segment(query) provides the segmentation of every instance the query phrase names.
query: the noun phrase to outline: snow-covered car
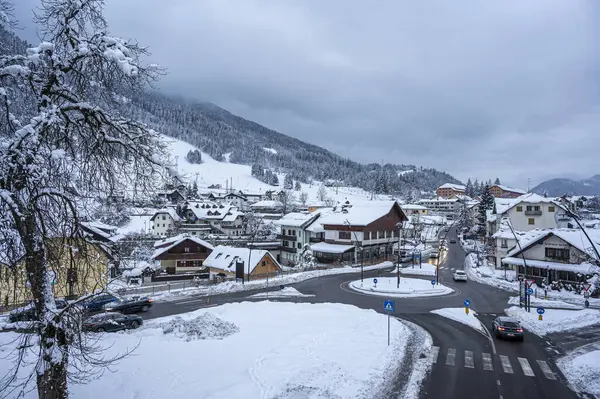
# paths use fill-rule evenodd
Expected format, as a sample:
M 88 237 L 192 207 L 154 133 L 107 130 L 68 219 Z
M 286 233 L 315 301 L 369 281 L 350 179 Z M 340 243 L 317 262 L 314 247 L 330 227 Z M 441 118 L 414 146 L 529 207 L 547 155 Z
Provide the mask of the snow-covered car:
M 114 312 L 104 313 L 94 315 L 86 319 L 83 324 L 84 331 L 103 332 L 118 331 L 128 329 L 135 329 L 139 327 L 143 324 L 143 319 L 137 315 L 125 315 L 121 313 Z
M 464 281 L 466 282 L 468 280 L 467 275 L 464 270 L 456 270 L 453 274 L 453 280 L 456 281 Z

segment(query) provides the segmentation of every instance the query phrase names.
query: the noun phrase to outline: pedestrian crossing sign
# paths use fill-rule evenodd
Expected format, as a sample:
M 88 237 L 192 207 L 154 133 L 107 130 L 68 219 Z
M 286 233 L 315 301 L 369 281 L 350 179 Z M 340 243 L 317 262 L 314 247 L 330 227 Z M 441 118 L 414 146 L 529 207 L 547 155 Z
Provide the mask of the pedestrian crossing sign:
M 390 312 L 394 312 L 395 310 L 395 302 L 390 300 L 386 300 L 385 302 L 384 300 L 384 310 Z

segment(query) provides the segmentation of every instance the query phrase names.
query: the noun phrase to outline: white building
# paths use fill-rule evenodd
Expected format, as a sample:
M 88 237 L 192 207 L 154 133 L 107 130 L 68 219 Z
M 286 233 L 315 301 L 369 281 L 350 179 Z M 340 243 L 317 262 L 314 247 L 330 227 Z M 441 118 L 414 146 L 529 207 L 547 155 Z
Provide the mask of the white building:
M 405 212 L 407 216 L 416 215 L 427 215 L 429 211 L 427 207 L 419 204 L 402 204 L 401 206 L 403 211 Z
M 160 236 L 166 236 L 168 235 L 177 228 L 182 219 L 177 213 L 175 208 L 169 207 L 158 210 L 150 219 L 152 223 L 151 229 L 154 234 Z
M 220 203 L 209 201 L 203 201 L 201 202 L 187 202 L 187 208 L 183 211 L 187 220 L 186 225 L 181 227 L 185 230 L 190 230 L 192 233 L 197 230 L 196 226 L 205 230 L 208 225 L 210 231 L 231 236 L 238 236 L 243 234 L 243 221 L 244 213 L 238 210 L 238 208 L 228 203 Z
M 429 209 L 430 213 L 445 216 L 449 219 L 454 218 L 460 211 L 462 205 L 458 198 L 447 198 L 437 197 L 439 198 L 427 199 L 418 200 L 418 204 L 423 206 Z
M 258 216 L 265 219 L 276 220 L 280 219 L 283 215 L 283 209 L 284 207 L 282 202 L 275 200 L 262 200 L 250 205 L 251 210 Z
M 281 232 L 277 237 L 281 242 L 280 250 L 281 254 L 278 256 L 278 260 L 285 264 L 294 264 L 300 261 L 305 246 L 324 240 L 324 230 L 318 220 L 322 216 L 323 212 L 303 213 L 294 212 L 287 214 L 282 218 L 274 222 L 274 224 L 281 227 Z M 314 224 L 317 228 L 310 229 Z

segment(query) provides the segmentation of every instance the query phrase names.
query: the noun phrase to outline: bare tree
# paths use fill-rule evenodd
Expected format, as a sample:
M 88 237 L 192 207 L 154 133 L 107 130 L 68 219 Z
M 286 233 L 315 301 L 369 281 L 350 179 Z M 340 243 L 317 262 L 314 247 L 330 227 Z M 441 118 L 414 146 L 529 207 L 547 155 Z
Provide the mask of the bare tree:
M 86 215 L 85 204 L 95 198 L 104 198 L 134 184 L 138 191 L 151 191 L 160 180 L 164 158 L 159 135 L 142 124 L 122 117 L 119 112 L 128 95 L 141 91 L 162 73 L 156 66 L 142 66 L 141 59 L 147 51 L 136 44 L 107 34 L 107 25 L 102 13 L 102 0 L 42 0 L 35 17 L 44 41 L 23 55 L 9 55 L 0 57 L 0 167 L 0 253 L 7 257 L 6 263 L 22 269 L 38 320 L 34 330 L 35 339 L 29 339 L 37 358 L 31 376 L 21 384 L 23 391 L 35 380 L 39 398 L 68 398 L 68 381 L 80 381 L 90 377 L 91 370 L 107 364 L 101 350 L 95 352 L 90 340 L 81 330 L 81 316 L 72 305 L 60 311 L 55 306 L 50 270 L 63 260 L 66 252 L 77 267 L 86 262 L 87 236 L 83 233 L 81 221 Z M 26 352 L 31 353 L 31 348 L 20 344 L 14 372 L 5 378 L 2 388 L 15 390 L 16 377 Z
M 291 206 L 292 207 L 295 200 L 295 193 L 291 190 L 285 189 L 279 197 L 280 201 L 281 202 L 283 206 L 282 210 L 283 214 L 287 214 L 290 210 Z
M 319 201 L 323 201 L 323 202 L 327 200 L 328 195 L 326 187 L 322 184 L 321 184 L 318 189 L 317 193 L 317 197 Z
M 299 196 L 299 200 L 302 205 L 302 206 L 306 206 L 308 199 L 308 193 L 304 192 L 301 192 Z

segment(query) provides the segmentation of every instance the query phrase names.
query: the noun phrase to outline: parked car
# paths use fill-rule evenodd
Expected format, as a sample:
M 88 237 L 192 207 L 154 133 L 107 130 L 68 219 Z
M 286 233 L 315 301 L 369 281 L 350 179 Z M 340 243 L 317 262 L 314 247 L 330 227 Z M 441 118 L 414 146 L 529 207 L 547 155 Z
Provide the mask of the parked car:
M 23 307 L 12 310 L 9 315 L 9 322 L 13 323 L 23 321 L 33 321 L 38 319 L 34 305 L 31 303 Z M 63 309 L 68 306 L 68 302 L 64 299 L 59 298 L 55 300 L 55 304 L 58 309 Z
M 116 312 L 109 312 L 105 313 L 102 313 L 91 316 L 84 321 L 83 326 L 84 330 L 96 332 L 108 332 L 129 329 L 135 329 L 139 327 L 143 324 L 143 319 L 138 315 L 126 315 Z
M 456 270 L 453 274 L 453 280 L 456 281 L 464 281 L 466 282 L 468 280 L 467 275 L 464 270 Z
M 452 239 L 448 241 L 451 243 L 449 244 L 456 244 L 456 240 Z
M 82 301 L 81 305 L 86 311 L 91 312 L 95 312 L 104 310 L 104 306 L 109 303 L 114 302 L 119 300 L 118 296 L 108 293 L 102 293 L 92 297 L 88 300 Z
M 492 327 L 492 331 L 497 338 L 513 338 L 518 340 L 523 341 L 524 337 L 523 329 L 519 322 L 516 319 L 505 316 L 498 316 L 493 320 Z
M 439 256 L 439 255 L 438 251 L 434 251 L 430 253 L 429 258 L 438 258 Z
M 152 306 L 152 299 L 145 297 L 131 297 L 129 298 L 119 298 L 115 301 L 112 301 L 104 305 L 104 310 L 109 311 L 114 311 L 124 313 L 147 312 Z

